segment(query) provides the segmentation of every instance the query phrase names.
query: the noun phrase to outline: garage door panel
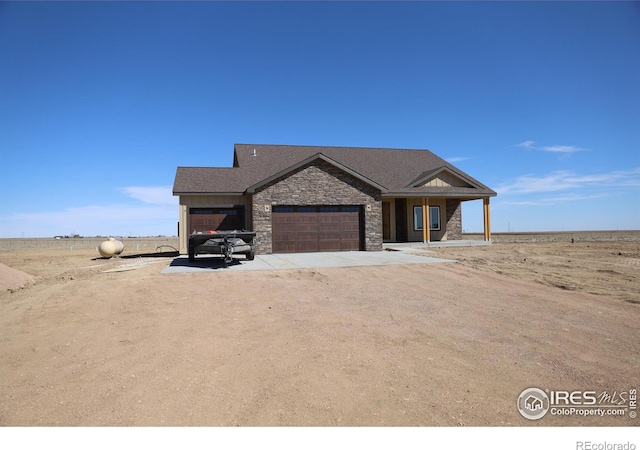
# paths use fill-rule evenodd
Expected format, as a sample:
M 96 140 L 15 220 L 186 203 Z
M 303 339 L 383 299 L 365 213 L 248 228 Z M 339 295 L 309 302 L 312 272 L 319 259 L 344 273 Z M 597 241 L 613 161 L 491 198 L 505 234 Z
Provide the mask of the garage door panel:
M 317 234 L 317 237 L 320 241 L 325 242 L 330 242 L 334 241 L 339 242 L 342 240 L 342 236 L 338 237 L 335 233 L 327 232 L 321 232 Z
M 294 242 L 290 242 L 288 243 L 280 243 L 278 253 L 292 253 L 297 251 L 296 246 Z
M 315 230 L 311 232 L 307 231 L 298 231 L 296 236 L 298 240 L 303 241 L 308 241 L 317 240 L 318 233 Z
M 278 217 L 277 220 L 274 220 L 274 223 L 277 223 L 278 225 L 283 224 L 281 225 L 290 224 L 295 225 L 295 218 L 288 215 L 283 216 L 285 217 Z
M 235 207 L 233 208 L 191 208 L 189 212 L 189 225 L 190 231 L 206 232 L 212 230 L 235 230 L 244 228 L 244 212 L 242 207 Z
M 286 222 L 278 223 L 274 222 L 274 226 L 278 227 L 278 229 L 287 230 L 291 230 L 293 231 L 297 229 L 297 224 L 294 222 Z
M 360 246 L 354 242 L 350 241 L 344 241 L 346 242 L 341 242 L 339 251 L 358 251 L 360 250 Z
M 317 239 L 312 239 L 314 240 L 309 240 L 307 241 L 303 240 L 299 240 L 294 243 L 296 247 L 296 252 L 315 252 L 319 251 L 319 248 Z
M 296 230 L 301 233 L 312 233 L 316 234 L 318 231 L 318 224 L 316 223 L 301 223 L 296 225 L 297 226 Z
M 318 225 L 318 232 L 321 233 L 336 233 L 340 232 L 342 228 L 340 223 L 323 223 Z
M 344 221 L 344 216 L 334 213 L 319 213 L 318 222 L 321 223 L 340 223 L 343 219 Z
M 274 206 L 272 216 L 272 227 L 273 251 L 277 253 L 296 252 L 341 251 L 357 251 L 361 249 L 361 226 L 360 207 L 329 206 L 311 207 L 284 207 Z
M 297 229 L 295 225 L 296 224 L 278 224 L 277 227 L 277 232 L 280 233 L 296 233 Z
M 329 252 L 344 251 L 340 242 L 341 241 L 328 241 L 330 242 L 325 242 L 322 247 L 322 251 L 327 252 Z
M 340 224 L 339 225 L 339 231 L 343 231 L 345 232 L 350 231 L 359 232 L 360 227 L 358 223 L 342 223 Z

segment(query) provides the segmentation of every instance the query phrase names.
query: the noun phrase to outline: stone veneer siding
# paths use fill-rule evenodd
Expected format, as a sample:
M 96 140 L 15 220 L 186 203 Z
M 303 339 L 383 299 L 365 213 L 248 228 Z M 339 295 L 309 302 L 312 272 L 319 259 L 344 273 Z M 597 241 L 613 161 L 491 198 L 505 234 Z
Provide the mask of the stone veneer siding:
M 368 251 L 382 251 L 382 210 L 381 191 L 344 171 L 322 160 L 316 160 L 260 188 L 253 194 L 251 203 L 253 226 L 256 236 L 254 240 L 256 254 L 272 253 L 272 211 L 274 206 L 286 206 L 357 205 L 362 206 L 364 218 L 364 249 Z
M 462 214 L 461 201 L 457 199 L 446 199 L 446 220 L 447 240 L 459 240 L 462 236 Z

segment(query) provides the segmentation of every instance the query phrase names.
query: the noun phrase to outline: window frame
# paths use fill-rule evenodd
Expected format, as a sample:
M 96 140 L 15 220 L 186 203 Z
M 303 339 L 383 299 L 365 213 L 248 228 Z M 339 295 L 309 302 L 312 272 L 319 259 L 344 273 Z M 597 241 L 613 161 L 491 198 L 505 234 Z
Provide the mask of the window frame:
M 429 205 L 429 211 L 430 231 L 437 231 L 441 230 L 440 207 L 439 205 Z M 422 216 L 422 205 L 413 205 L 413 225 L 414 231 L 423 231 Z M 434 223 L 433 222 L 434 216 L 437 220 L 436 227 L 433 227 Z
M 440 206 L 429 206 L 430 212 L 429 210 L 430 226 L 430 230 L 433 231 L 437 231 L 441 230 L 440 208 Z M 433 227 L 433 220 L 434 216 L 433 212 L 437 210 L 437 222 L 436 227 Z

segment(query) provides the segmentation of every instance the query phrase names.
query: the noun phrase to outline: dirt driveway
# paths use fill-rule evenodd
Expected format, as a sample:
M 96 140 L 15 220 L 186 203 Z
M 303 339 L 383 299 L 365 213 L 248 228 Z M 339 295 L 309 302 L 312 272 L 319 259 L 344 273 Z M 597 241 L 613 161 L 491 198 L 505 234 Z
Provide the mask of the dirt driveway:
M 522 418 L 515 405 L 524 388 L 625 392 L 640 387 L 640 318 L 637 270 L 640 259 L 639 243 L 622 243 L 620 248 L 602 250 L 621 254 L 582 258 L 599 264 L 609 257 L 623 266 L 592 267 L 580 276 L 571 277 L 571 263 L 562 261 L 535 244 L 508 249 L 495 245 L 474 250 L 442 249 L 428 255 L 449 258 L 458 252 L 459 263 L 250 272 L 163 275 L 159 272 L 171 262 L 167 257 L 143 257 L 132 260 L 95 260 L 95 250 L 17 250 L 0 252 L 0 263 L 32 275 L 35 281 L 20 289 L 0 291 L 0 425 L 236 426 L 263 425 L 381 426 L 396 425 L 634 426 L 640 420 L 623 417 L 546 416 L 537 422 Z M 602 279 L 598 286 L 613 286 L 616 291 L 602 292 L 584 286 L 584 279 L 593 269 Z M 519 264 L 504 259 L 514 252 Z M 519 274 L 507 267 L 526 267 Z M 540 279 L 526 275 L 536 270 Z

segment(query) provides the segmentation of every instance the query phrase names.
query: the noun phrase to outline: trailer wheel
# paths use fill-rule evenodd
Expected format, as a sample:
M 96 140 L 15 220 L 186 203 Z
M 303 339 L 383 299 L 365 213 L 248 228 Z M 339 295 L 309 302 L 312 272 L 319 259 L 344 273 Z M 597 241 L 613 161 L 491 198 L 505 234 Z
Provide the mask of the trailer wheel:
M 189 262 L 195 262 L 195 248 L 193 247 L 189 247 L 188 252 L 188 258 Z
M 246 255 L 246 259 L 250 261 L 254 260 L 255 256 L 255 252 L 252 248 Z

